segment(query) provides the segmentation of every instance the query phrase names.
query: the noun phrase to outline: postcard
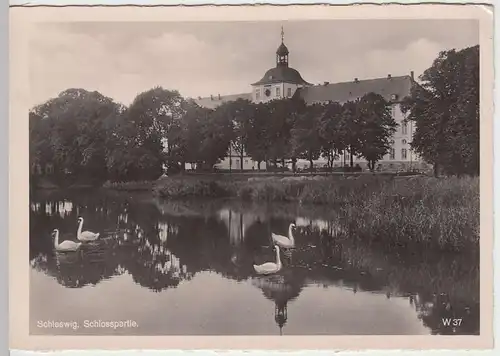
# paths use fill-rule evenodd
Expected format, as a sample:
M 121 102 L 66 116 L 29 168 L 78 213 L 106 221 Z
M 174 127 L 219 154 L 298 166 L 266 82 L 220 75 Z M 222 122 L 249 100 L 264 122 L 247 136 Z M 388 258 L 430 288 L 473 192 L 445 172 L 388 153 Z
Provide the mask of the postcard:
M 493 269 L 492 147 L 493 107 L 493 9 L 477 5 L 414 5 L 298 6 L 82 7 L 12 7 L 10 30 L 10 331 L 10 348 L 28 350 L 96 349 L 277 349 L 486 349 L 492 347 Z

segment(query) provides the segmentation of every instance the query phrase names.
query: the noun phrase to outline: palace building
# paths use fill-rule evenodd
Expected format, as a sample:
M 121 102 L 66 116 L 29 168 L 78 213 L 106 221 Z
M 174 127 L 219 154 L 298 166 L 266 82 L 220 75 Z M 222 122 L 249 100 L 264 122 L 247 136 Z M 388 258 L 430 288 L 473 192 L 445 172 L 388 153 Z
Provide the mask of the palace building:
M 343 103 L 355 100 L 371 92 L 379 94 L 391 103 L 392 114 L 398 125 L 397 130 L 392 139 L 392 147 L 389 152 L 377 165 L 377 169 L 390 170 L 403 170 L 423 168 L 426 166 L 410 148 L 410 144 L 414 131 L 414 124 L 407 120 L 400 107 L 401 100 L 410 94 L 411 88 L 415 84 L 413 70 L 409 75 L 397 76 L 388 75 L 382 78 L 360 80 L 359 77 L 350 82 L 332 83 L 326 82 L 316 85 L 307 82 L 297 70 L 289 66 L 289 51 L 284 42 L 284 34 L 282 28 L 281 37 L 281 43 L 276 52 L 276 66 L 267 70 L 261 79 L 251 85 L 252 92 L 232 95 L 213 95 L 209 97 L 194 99 L 199 106 L 213 109 L 225 102 L 241 99 L 246 99 L 256 103 L 266 102 L 272 100 L 292 97 L 297 94 L 308 104 L 335 102 Z M 228 156 L 215 166 L 222 169 L 240 170 L 240 156 L 230 149 Z M 243 156 L 243 170 L 257 169 L 257 163 L 248 156 Z M 350 162 L 349 153 L 345 152 L 344 157 L 337 158 L 334 162 L 334 167 L 344 166 Z M 355 157 L 353 162 L 363 168 L 367 168 L 367 162 L 363 158 Z M 314 162 L 316 168 L 326 165 L 326 159 L 321 158 Z M 299 160 L 296 167 L 307 167 L 310 163 L 304 160 Z M 262 161 L 260 169 L 265 169 L 266 164 Z

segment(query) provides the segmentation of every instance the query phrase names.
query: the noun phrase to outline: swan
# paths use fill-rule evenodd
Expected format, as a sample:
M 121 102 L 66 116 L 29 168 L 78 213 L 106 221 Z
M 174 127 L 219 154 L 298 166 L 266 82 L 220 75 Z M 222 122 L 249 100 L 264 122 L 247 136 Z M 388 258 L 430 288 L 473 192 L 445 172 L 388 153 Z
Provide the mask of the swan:
M 52 233 L 52 237 L 54 238 L 54 247 L 56 251 L 64 252 L 68 251 L 77 251 L 80 247 L 82 243 L 77 243 L 73 241 L 68 240 L 62 241 L 64 242 L 59 243 L 59 231 L 58 229 L 54 229 Z
M 272 262 L 268 262 L 260 265 L 253 265 L 254 268 L 257 273 L 266 275 L 276 273 L 281 270 L 282 266 L 280 258 L 280 253 L 279 246 L 274 246 L 276 251 L 276 263 Z
M 287 237 L 273 233 L 271 235 L 273 243 L 283 248 L 294 248 L 295 246 L 295 242 L 292 229 L 295 228 L 295 224 L 291 223 L 289 226 L 289 230 L 288 235 L 290 237 Z
M 85 242 L 88 241 L 93 241 L 97 239 L 99 237 L 100 233 L 95 233 L 88 231 L 83 231 L 82 233 L 82 228 L 84 220 L 82 217 L 78 217 L 79 226 L 77 232 L 77 236 L 78 240 Z

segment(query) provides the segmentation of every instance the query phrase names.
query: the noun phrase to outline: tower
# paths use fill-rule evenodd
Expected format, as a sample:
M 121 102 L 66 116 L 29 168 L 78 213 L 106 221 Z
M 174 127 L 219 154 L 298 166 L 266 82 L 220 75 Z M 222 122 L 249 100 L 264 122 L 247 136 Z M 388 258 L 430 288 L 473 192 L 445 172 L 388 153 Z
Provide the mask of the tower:
M 285 44 L 284 43 L 284 31 L 282 26 L 281 28 L 281 43 L 276 52 L 276 66 L 278 67 L 282 66 L 283 67 L 288 67 L 288 59 L 289 51 Z
M 312 85 L 303 79 L 298 71 L 290 67 L 289 66 L 289 51 L 284 42 L 284 30 L 281 26 L 281 42 L 276 51 L 276 66 L 266 71 L 261 80 L 252 84 L 252 100 L 257 103 L 261 102 L 265 102 L 276 99 L 291 98 L 297 89 L 303 87 Z

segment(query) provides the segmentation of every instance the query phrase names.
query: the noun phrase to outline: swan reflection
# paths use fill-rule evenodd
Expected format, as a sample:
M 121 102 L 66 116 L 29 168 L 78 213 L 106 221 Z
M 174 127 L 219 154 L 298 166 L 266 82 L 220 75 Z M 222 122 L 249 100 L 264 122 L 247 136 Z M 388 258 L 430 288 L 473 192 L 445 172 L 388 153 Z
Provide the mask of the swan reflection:
M 416 321 L 436 333 L 444 334 L 448 332 L 440 326 L 440 317 L 468 310 L 471 320 L 462 329 L 478 330 L 476 299 L 473 292 L 477 287 L 471 268 L 464 269 L 467 263 L 451 263 L 444 257 L 438 262 L 423 263 L 415 267 L 392 261 L 387 255 L 370 246 L 349 239 L 340 241 L 334 237 L 344 228 L 338 218 L 320 219 L 324 215 L 302 214 L 298 207 L 280 209 L 267 207 L 239 206 L 233 203 L 223 203 L 207 208 L 208 203 L 199 209 L 186 202 L 173 204 L 163 201 L 160 210 L 155 203 L 130 202 L 130 198 L 85 197 L 81 201 L 65 198 L 32 200 L 30 204 L 30 266 L 66 288 L 95 289 L 104 281 L 111 287 L 115 277 L 125 275 L 114 288 L 126 288 L 126 282 L 172 298 L 176 293 L 185 296 L 203 292 L 197 284 L 197 275 L 206 272 L 212 273 L 229 282 L 231 288 L 216 290 L 222 299 L 231 298 L 245 288 L 258 292 L 250 298 L 266 298 L 274 309 L 262 312 L 269 320 L 274 313 L 275 333 L 295 333 L 298 327 L 299 312 L 294 308 L 302 308 L 313 299 L 311 290 L 320 291 L 322 299 L 337 291 L 348 292 L 349 298 L 359 303 L 373 295 L 388 305 L 397 306 L 401 298 L 408 298 L 407 308 Z M 53 251 L 50 233 L 56 227 L 76 238 L 76 217 L 81 215 L 93 222 L 91 226 L 102 233 L 102 240 L 91 246 L 87 244 L 77 253 L 58 254 Z M 272 233 L 286 235 L 291 223 L 297 225 L 293 232 L 296 246 L 293 252 L 293 259 L 283 257 L 283 266 L 277 275 L 258 276 L 252 266 L 275 260 L 275 252 L 272 248 Z M 460 294 L 449 297 L 439 295 L 441 291 Z M 464 277 L 466 281 L 461 284 L 449 283 Z

